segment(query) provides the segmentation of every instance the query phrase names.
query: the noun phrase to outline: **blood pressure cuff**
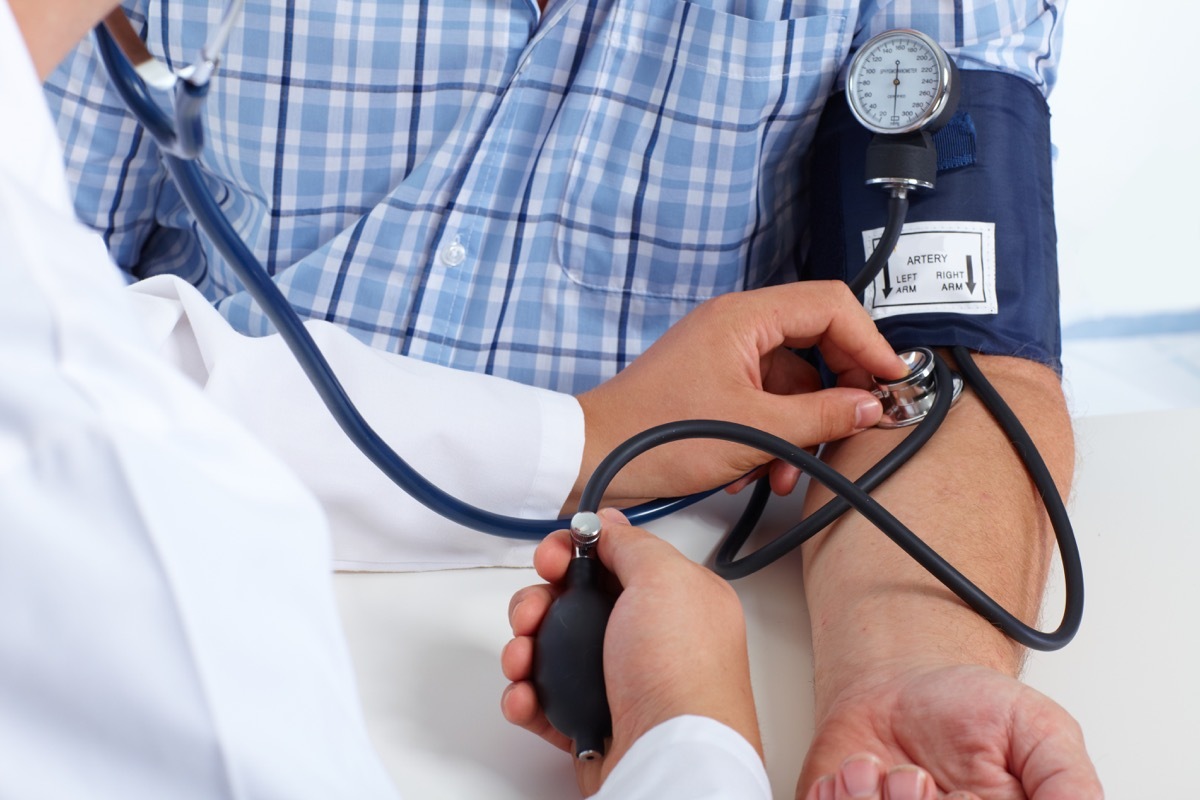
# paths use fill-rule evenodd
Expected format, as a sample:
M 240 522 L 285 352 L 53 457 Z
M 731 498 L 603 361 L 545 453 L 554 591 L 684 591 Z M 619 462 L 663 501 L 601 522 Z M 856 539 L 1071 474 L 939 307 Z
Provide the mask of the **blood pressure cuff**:
M 903 232 L 886 268 L 864 294 L 864 304 L 897 351 L 917 346 L 963 346 L 982 353 L 1025 357 L 1061 371 L 1061 342 L 1048 109 L 1041 92 L 1021 78 L 997 72 L 961 70 L 962 90 L 958 113 L 934 138 L 940 166 L 935 189 L 910 192 L 910 207 Z M 841 92 L 827 104 L 816 135 L 810 165 L 811 239 L 801 278 L 847 280 L 858 274 L 887 219 L 888 191 L 864 183 L 865 154 L 871 135 L 852 116 Z

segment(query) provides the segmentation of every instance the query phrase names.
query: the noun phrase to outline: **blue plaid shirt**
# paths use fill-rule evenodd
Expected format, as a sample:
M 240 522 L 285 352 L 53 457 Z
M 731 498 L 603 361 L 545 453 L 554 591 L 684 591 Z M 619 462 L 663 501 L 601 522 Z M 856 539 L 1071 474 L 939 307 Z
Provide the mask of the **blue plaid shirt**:
M 483 371 L 562 391 L 579 392 L 614 374 L 696 304 L 718 294 L 794 277 L 806 215 L 801 163 L 824 105 L 856 47 L 886 28 L 913 27 L 938 38 L 962 68 L 1005 70 L 1049 91 L 1059 54 L 1063 0 L 908 0 L 552 0 L 543 18 L 534 0 L 251 0 L 213 85 L 205 117 L 211 143 L 201 163 L 222 207 L 302 315 L 339 322 L 368 344 L 461 369 Z M 47 94 L 58 117 L 81 217 L 104 234 L 118 263 L 136 277 L 175 272 L 200 287 L 239 330 L 259 335 L 270 326 L 184 209 L 155 152 L 110 88 L 87 42 L 48 81 Z M 222 3 L 136 0 L 126 4 L 152 50 L 176 67 L 194 60 Z

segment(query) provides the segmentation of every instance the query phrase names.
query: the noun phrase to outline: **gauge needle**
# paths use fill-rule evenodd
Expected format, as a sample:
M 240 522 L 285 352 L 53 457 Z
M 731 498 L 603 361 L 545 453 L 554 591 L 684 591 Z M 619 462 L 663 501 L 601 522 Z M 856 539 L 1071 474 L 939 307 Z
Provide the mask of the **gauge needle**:
M 896 67 L 893 82 L 894 89 L 893 92 L 893 117 L 896 113 L 897 104 L 898 98 L 898 88 L 900 84 L 899 75 L 899 70 L 900 62 L 898 59 L 895 63 Z

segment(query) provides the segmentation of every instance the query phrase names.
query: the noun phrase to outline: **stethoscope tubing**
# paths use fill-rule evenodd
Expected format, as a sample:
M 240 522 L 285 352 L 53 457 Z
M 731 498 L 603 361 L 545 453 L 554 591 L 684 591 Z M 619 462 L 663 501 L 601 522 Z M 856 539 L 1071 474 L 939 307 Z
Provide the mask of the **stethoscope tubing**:
M 614 450 L 598 466 L 581 495 L 580 511 L 595 511 L 606 487 L 625 464 L 646 451 L 671 442 L 693 438 L 719 439 L 752 447 L 800 469 L 838 495 L 970 607 L 1018 643 L 1042 651 L 1059 650 L 1075 636 L 1082 619 L 1084 596 L 1082 565 L 1071 525 L 1049 470 L 1016 417 L 982 375 L 964 347 L 952 349 L 972 387 L 984 386 L 984 403 L 1005 430 L 1031 474 L 1045 504 L 1058 543 L 1066 588 L 1066 598 L 1062 620 L 1056 629 L 1047 633 L 1024 623 L 957 570 L 857 484 L 806 451 L 778 437 L 752 427 L 724 421 L 694 420 L 664 424 L 634 436 Z M 950 369 L 938 358 L 935 366 L 938 386 L 951 386 Z M 940 391 L 938 401 L 948 403 L 949 392 Z
M 374 430 L 361 415 L 299 317 L 259 261 L 239 237 L 205 183 L 203 174 L 194 160 L 170 154 L 178 138 L 167 116 L 157 107 L 144 84 L 105 31 L 98 29 L 96 35 L 102 57 L 122 99 L 158 144 L 167 143 L 162 159 L 185 204 L 283 339 L 343 432 L 375 466 L 410 496 L 435 513 L 461 526 L 504 538 L 539 540 L 552 532 L 569 527 L 569 519 L 528 519 L 494 513 L 462 501 L 429 481 L 397 454 Z M 692 504 L 712 494 L 715 490 L 678 498 L 664 498 L 639 505 L 625 512 L 635 524 L 644 524 Z M 182 128 L 199 127 L 198 107 L 187 107 L 189 118 L 182 123 Z
M 736 423 L 701 420 L 677 422 L 650 429 L 626 441 L 603 460 L 586 485 L 579 509 L 595 511 L 615 474 L 636 455 L 665 443 L 690 438 L 720 439 L 746 445 L 798 467 L 840 496 L 817 512 L 815 520 L 800 523 L 801 531 L 765 548 L 759 559 L 732 561 L 745 537 L 736 542 L 737 531 L 720 551 L 741 574 L 763 567 L 831 523 L 852 506 L 967 604 L 1019 643 L 1042 651 L 1065 646 L 1079 628 L 1083 604 L 1082 569 L 1071 526 L 1048 469 L 1016 417 L 982 375 L 964 347 L 953 349 L 966 378 L 1011 438 L 1042 495 L 1058 541 L 1067 588 L 1064 616 L 1057 630 L 1045 633 L 1023 623 L 948 563 L 866 492 L 900 466 L 920 445 L 900 446 L 856 484 L 809 453 L 771 434 Z M 567 519 L 526 519 L 489 512 L 458 499 L 423 477 L 392 449 L 363 418 L 293 308 L 223 214 L 195 161 L 204 143 L 199 113 L 208 84 L 177 90 L 178 121 L 173 126 L 102 25 L 96 29 L 96 45 L 117 90 L 133 114 L 163 150 L 162 158 L 185 204 L 281 336 L 343 432 L 377 468 L 414 499 L 437 514 L 463 527 L 506 538 L 536 540 L 570 525 Z M 715 490 L 685 497 L 656 500 L 625 511 L 630 524 L 641 525 L 710 496 Z M 891 243 L 899 234 L 907 206 L 906 198 L 893 195 L 884 239 Z M 914 438 L 924 442 L 949 408 L 949 392 L 943 390 L 935 403 L 930 431 Z M 738 527 L 757 517 L 767 496 L 758 486 Z M 882 258 L 872 258 L 853 285 L 867 283 L 882 264 Z M 950 386 L 949 370 L 939 358 L 936 365 L 938 385 Z M 879 246 L 873 256 L 889 253 L 892 248 Z

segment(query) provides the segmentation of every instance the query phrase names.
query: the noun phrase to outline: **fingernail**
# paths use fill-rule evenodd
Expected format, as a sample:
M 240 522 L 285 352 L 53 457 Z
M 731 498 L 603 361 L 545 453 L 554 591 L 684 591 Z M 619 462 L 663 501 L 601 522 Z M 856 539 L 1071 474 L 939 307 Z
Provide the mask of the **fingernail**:
M 523 599 L 515 604 L 510 615 L 510 627 L 512 630 L 515 637 L 517 634 L 515 625 L 518 615 L 519 609 L 526 601 Z
M 877 398 L 873 397 L 860 401 L 856 407 L 856 427 L 862 429 L 874 426 L 880 419 L 882 415 L 882 406 L 880 402 Z
M 821 778 L 818 782 L 809 796 L 815 800 L 835 800 L 836 792 L 834 777 L 832 775 Z
M 841 766 L 840 771 L 843 784 L 850 797 L 863 798 L 875 796 L 879 792 L 880 782 L 880 770 L 879 763 L 871 758 L 856 758 L 845 761 Z
M 896 768 L 890 771 L 886 777 L 886 794 L 889 800 L 921 800 L 925 797 L 926 775 L 924 771 L 918 768 L 906 766 Z
M 603 521 L 615 524 L 628 524 L 627 518 L 618 509 L 612 508 L 604 508 L 597 513 Z

